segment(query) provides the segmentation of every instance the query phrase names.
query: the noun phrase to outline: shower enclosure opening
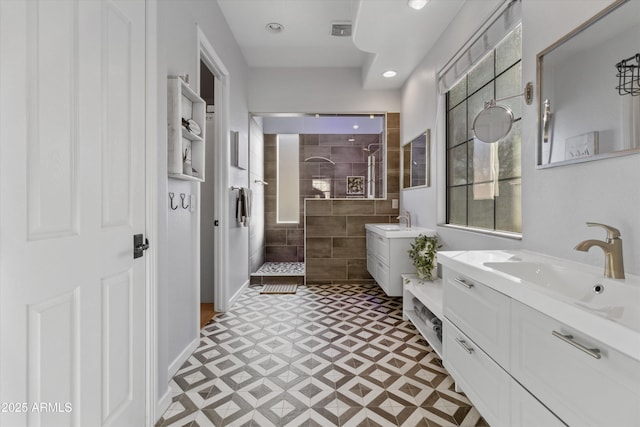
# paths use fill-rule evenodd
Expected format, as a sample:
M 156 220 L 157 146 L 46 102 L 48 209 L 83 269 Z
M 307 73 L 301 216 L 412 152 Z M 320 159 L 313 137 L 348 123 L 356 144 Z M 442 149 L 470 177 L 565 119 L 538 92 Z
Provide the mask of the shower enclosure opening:
M 264 252 L 264 262 L 304 262 L 305 254 L 304 240 L 306 219 L 304 209 L 306 199 L 384 199 L 386 195 L 387 158 L 386 135 L 386 114 L 308 114 L 270 114 L 256 117 L 262 128 L 264 163 L 260 167 L 263 176 L 252 177 L 251 181 L 261 179 L 269 183 L 264 189 L 263 201 L 254 200 L 254 204 L 263 202 L 264 210 L 263 238 Z M 297 187 L 299 202 L 299 219 L 286 223 L 278 221 L 277 212 L 281 188 Z M 298 142 L 297 162 L 290 157 L 284 165 L 278 162 L 277 142 L 282 135 L 296 135 Z M 291 180 L 279 182 L 278 172 L 284 176 L 286 168 L 297 169 L 299 174 L 296 186 Z M 390 154 L 392 158 L 399 157 L 399 148 L 393 147 Z M 252 244 L 257 252 L 261 244 L 257 242 Z

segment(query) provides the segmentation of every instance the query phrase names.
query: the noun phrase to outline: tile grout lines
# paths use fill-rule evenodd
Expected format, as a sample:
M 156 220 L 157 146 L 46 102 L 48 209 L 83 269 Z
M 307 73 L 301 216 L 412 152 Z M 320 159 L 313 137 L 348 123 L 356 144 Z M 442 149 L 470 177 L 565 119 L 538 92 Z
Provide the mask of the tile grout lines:
M 387 296 L 377 285 L 350 285 L 300 286 L 296 295 L 260 295 L 260 286 L 247 288 L 233 309 L 218 316 L 201 331 L 200 345 L 171 380 L 172 404 L 158 422 L 156 427 L 291 426 L 412 426 L 487 426 L 485 421 L 464 395 L 454 391 L 454 384 L 438 357 L 409 323 L 402 320 L 402 300 Z

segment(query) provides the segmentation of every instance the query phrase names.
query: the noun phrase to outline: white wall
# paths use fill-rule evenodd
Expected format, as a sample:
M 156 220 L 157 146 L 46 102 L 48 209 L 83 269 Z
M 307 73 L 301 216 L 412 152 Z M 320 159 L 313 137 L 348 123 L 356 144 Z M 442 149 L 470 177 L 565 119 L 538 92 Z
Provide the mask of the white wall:
M 640 159 L 638 155 L 541 170 L 535 170 L 536 106 L 523 109 L 523 245 L 529 249 L 600 266 L 604 265 L 603 252 L 595 248 L 586 254 L 572 249 L 576 243 L 588 238 L 605 238 L 604 231 L 597 229 L 589 229 L 583 224 L 587 221 L 602 222 L 620 228 L 623 240 L 625 267 L 628 273 L 640 273 L 640 229 L 637 225 L 640 202 L 640 167 Z M 612 1 L 556 1 L 524 0 L 523 8 L 523 81 L 535 81 L 535 55 L 610 3 Z M 610 77 L 615 79 L 615 69 L 612 64 L 613 69 Z M 555 8 L 553 14 L 548 13 L 550 7 Z
M 523 105 L 522 134 L 523 239 L 521 243 L 515 240 L 437 227 L 447 249 L 504 248 L 518 247 L 600 266 L 604 264 L 602 251 L 594 249 L 586 254 L 572 250 L 576 243 L 587 238 L 605 238 L 602 230 L 586 229 L 585 221 L 603 222 L 620 228 L 624 244 L 625 266 L 628 273 L 640 273 L 640 228 L 636 226 L 640 201 L 640 189 L 637 184 L 640 180 L 639 155 L 541 170 L 536 169 L 537 101 L 531 106 Z M 405 84 L 402 91 L 401 136 L 403 142 L 427 128 L 436 129 L 433 135 L 435 154 L 432 158 L 432 188 L 405 190 L 401 197 L 402 208 L 410 211 L 417 225 L 432 227 L 444 221 L 444 130 L 436 127 L 437 100 L 436 75 L 471 35 L 479 24 L 478 18 L 487 16 L 500 1 L 467 2 L 457 17 Z M 536 54 L 612 2 L 601 0 L 586 1 L 574 0 L 523 0 L 523 82 L 536 81 Z
M 250 110 L 254 113 L 273 113 L 294 112 L 317 113 L 342 113 L 397 112 L 400 108 L 400 90 L 365 90 L 362 87 L 360 68 L 253 68 L 250 71 L 250 83 L 249 88 Z
M 167 178 L 166 79 L 167 75 L 189 74 L 192 87 L 196 87 L 198 60 L 196 24 L 200 26 L 230 74 L 230 128 L 248 135 L 247 80 L 248 68 L 216 2 L 211 0 L 158 1 L 158 121 L 159 125 L 158 140 L 159 163 L 158 168 L 158 217 L 160 234 L 158 244 L 159 267 L 158 276 L 158 353 L 158 396 L 162 397 L 168 389 L 169 368 L 199 336 L 199 286 L 196 267 L 197 213 L 185 210 L 169 211 L 168 192 L 175 192 L 178 202 L 180 193 L 195 194 L 199 184 Z M 234 220 L 220 227 L 228 227 L 230 240 L 228 251 L 229 257 L 234 263 L 229 270 L 229 278 L 222 285 L 227 287 L 224 293 L 229 298 L 248 281 L 248 228 L 238 227 Z M 248 185 L 248 172 L 230 167 L 227 185 Z M 214 175 L 213 165 L 207 165 L 207 179 L 212 179 Z M 235 209 L 235 204 L 229 204 L 230 211 Z M 233 198 L 230 191 L 224 197 Z M 230 212 L 230 220 L 235 215 Z
M 253 198 L 251 209 L 250 232 L 250 257 L 249 264 L 251 272 L 255 272 L 264 262 L 265 254 L 265 233 L 264 210 L 265 209 L 264 198 L 265 189 L 264 185 L 255 182 L 264 180 L 264 136 L 262 118 L 258 117 L 252 117 L 250 123 L 250 156 L 249 160 L 250 182 Z

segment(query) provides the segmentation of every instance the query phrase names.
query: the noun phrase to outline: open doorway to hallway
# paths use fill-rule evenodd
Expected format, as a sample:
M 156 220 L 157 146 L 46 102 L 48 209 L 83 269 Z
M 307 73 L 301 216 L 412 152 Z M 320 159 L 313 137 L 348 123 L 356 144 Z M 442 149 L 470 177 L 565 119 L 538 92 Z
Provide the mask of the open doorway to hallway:
M 205 162 L 209 167 L 207 178 L 201 185 L 200 208 L 200 328 L 204 327 L 215 315 L 214 307 L 216 259 L 214 242 L 217 223 L 215 216 L 216 197 L 215 184 L 215 172 L 212 170 L 215 166 L 216 120 L 215 111 L 216 105 L 215 101 L 216 87 L 220 82 L 204 61 L 200 61 L 200 96 L 206 101 L 206 121 Z

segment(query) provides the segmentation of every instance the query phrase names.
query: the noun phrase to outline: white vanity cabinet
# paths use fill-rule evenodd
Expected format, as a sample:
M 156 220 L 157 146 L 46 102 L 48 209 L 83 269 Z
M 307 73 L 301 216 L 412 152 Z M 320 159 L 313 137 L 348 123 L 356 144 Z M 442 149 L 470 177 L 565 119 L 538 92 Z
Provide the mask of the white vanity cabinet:
M 414 238 L 387 238 L 367 230 L 367 269 L 387 295 L 392 296 L 402 296 L 402 281 L 401 274 L 416 271 L 407 255 L 407 253 Z
M 492 272 L 487 267 L 492 263 L 483 261 L 484 254 L 470 252 L 466 257 L 456 253 L 437 255 L 443 267 L 444 318 L 443 323 L 443 365 L 491 426 L 605 426 L 628 427 L 640 425 L 640 360 L 584 333 L 579 327 L 596 329 L 592 324 L 577 323 L 570 326 L 543 311 L 554 305 L 556 314 L 563 301 L 550 299 L 535 309 L 524 303 L 539 304 L 536 293 L 526 294 L 525 284 L 517 282 L 508 283 L 505 277 Z M 612 284 L 608 284 L 608 292 L 615 292 Z M 597 317 L 586 323 L 599 321 Z
M 490 355 L 499 365 L 508 370 L 509 362 L 509 334 L 510 298 L 484 285 L 478 281 L 449 269 L 445 269 L 443 276 L 446 285 L 444 291 L 444 315 Z
M 511 379 L 507 372 L 500 367 L 486 352 L 467 335 L 451 323 L 445 313 L 443 336 L 443 364 L 455 380 L 457 387 L 462 389 L 492 427 L 510 425 L 510 395 Z
M 512 300 L 512 328 L 511 332 L 512 352 L 511 375 L 532 393 L 537 396 L 559 417 L 570 426 L 613 426 L 620 427 L 640 425 L 640 363 L 610 348 L 586 335 L 555 320 L 517 301 Z
M 492 427 L 505 426 L 535 427 L 540 426 L 551 427 L 564 425 L 560 420 L 515 380 L 511 373 L 513 331 L 511 325 L 512 319 L 511 298 L 487 286 L 472 276 L 445 266 L 443 270 L 444 315 L 443 326 L 443 364 L 456 382 L 456 386 L 465 392 L 474 405 Z
M 515 380 L 512 377 L 510 392 L 510 427 L 567 427 L 564 423 L 551 412 L 539 401 Z

